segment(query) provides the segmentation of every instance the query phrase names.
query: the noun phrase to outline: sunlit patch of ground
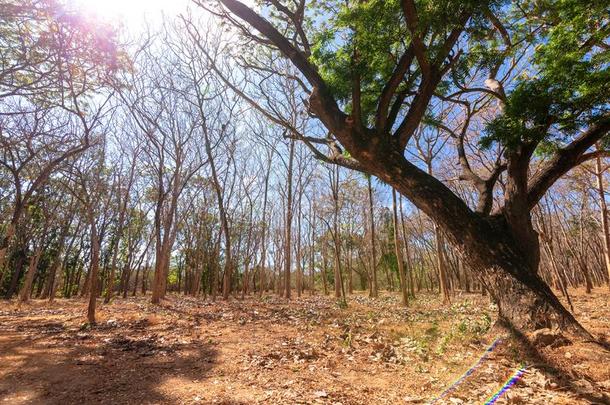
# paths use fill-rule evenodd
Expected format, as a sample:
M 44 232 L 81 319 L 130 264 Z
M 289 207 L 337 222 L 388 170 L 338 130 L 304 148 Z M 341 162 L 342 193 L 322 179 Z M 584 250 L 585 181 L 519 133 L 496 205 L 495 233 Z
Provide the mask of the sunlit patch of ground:
M 80 300 L 58 300 L 52 304 L 40 301 L 20 307 L 14 302 L 0 302 L 0 397 L 6 403 L 107 403 L 118 404 L 165 403 L 376 404 L 425 403 L 435 398 L 479 359 L 498 332 L 492 328 L 494 309 L 485 298 L 475 294 L 457 294 L 451 305 L 443 306 L 435 294 L 421 293 L 409 308 L 399 307 L 396 294 L 386 294 L 374 301 L 362 294 L 353 296 L 347 309 L 340 309 L 332 298 L 308 294 L 289 303 L 274 296 L 214 303 L 189 297 L 171 296 L 160 307 L 149 304 L 148 298 L 117 299 L 108 305 L 100 305 L 98 326 L 90 327 L 84 324 L 85 302 Z M 599 393 L 610 388 L 610 356 L 596 345 L 586 343 L 554 345 L 534 349 L 514 339 L 505 339 L 467 379 L 437 403 L 484 403 L 522 363 L 528 366 L 524 376 L 498 403 L 589 403 L 600 399 Z M 608 338 L 610 334 L 610 311 L 606 290 L 599 289 L 588 297 L 582 291 L 572 292 L 576 315 L 596 336 Z

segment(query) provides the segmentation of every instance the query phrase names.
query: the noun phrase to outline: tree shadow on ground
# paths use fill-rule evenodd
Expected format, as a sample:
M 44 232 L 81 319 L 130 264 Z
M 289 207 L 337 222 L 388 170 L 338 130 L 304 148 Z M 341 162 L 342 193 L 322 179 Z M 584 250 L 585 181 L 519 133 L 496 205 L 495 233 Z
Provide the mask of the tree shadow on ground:
M 603 388 L 598 385 L 595 381 L 585 374 L 571 367 L 567 368 L 559 363 L 553 356 L 546 355 L 543 351 L 534 345 L 527 336 L 512 325 L 504 321 L 501 326 L 506 329 L 517 342 L 520 348 L 520 353 L 523 357 L 524 363 L 535 366 L 543 375 L 551 381 L 557 383 L 557 390 L 573 394 L 580 399 L 584 400 L 592 404 L 606 404 L 610 405 L 610 398 Z M 607 351 L 603 344 L 590 343 L 602 351 Z M 587 382 L 591 389 L 587 389 L 578 383 L 579 380 Z
M 104 324 L 90 328 L 66 327 L 61 322 L 1 317 L 0 322 L 4 324 L 0 329 L 0 364 L 4 365 L 0 371 L 0 399 L 12 403 L 74 404 L 79 403 L 101 403 L 126 404 L 211 402 L 210 394 L 197 388 L 193 382 L 201 382 L 211 377 L 218 353 L 212 344 L 196 340 L 188 342 L 181 340 L 179 335 L 174 339 L 153 329 L 143 320 L 118 324 Z M 222 398 L 217 398 L 219 403 L 236 404 L 240 402 Z

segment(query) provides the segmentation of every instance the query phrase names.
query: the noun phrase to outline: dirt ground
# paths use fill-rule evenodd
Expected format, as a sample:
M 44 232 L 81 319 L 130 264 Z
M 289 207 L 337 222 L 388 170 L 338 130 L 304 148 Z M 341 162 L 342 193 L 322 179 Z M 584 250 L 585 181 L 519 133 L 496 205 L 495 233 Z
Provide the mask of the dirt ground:
M 497 328 L 493 328 L 495 310 L 484 297 L 474 294 L 457 294 L 450 305 L 443 307 L 435 294 L 420 294 L 408 309 L 398 306 L 398 296 L 388 293 L 374 301 L 363 295 L 351 296 L 348 309 L 341 309 L 331 297 L 305 295 L 290 302 L 271 296 L 213 302 L 189 297 L 171 296 L 160 307 L 151 305 L 148 297 L 117 299 L 107 305 L 99 305 L 98 326 L 85 325 L 85 300 L 58 300 L 51 304 L 39 300 L 19 307 L 15 302 L 0 302 L 0 403 L 15 404 L 196 404 L 397 404 L 401 403 L 484 404 L 521 365 L 525 370 L 520 380 L 495 403 L 526 404 L 566 404 L 609 403 L 610 381 L 610 353 L 594 343 L 572 343 L 550 332 L 538 336 L 535 348 L 525 337 L 503 337 L 458 386 L 451 385 L 483 356 L 491 343 L 501 336 Z M 572 293 L 576 316 L 598 339 L 610 341 L 610 293 L 600 288 L 589 296 L 578 290 Z

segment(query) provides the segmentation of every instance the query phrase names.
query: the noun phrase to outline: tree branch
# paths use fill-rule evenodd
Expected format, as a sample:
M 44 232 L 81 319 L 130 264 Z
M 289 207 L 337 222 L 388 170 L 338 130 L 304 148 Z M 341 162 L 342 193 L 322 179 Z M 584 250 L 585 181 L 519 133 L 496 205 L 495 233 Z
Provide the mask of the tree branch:
M 593 125 L 579 137 L 570 144 L 556 152 L 554 156 L 546 163 L 541 171 L 531 181 L 528 191 L 528 205 L 531 210 L 539 201 L 549 188 L 563 175 L 584 161 L 582 156 L 590 156 L 590 154 L 584 155 L 586 151 L 600 139 L 610 131 L 610 113 L 603 117 L 603 118 Z
M 306 55 L 298 49 L 293 46 L 288 39 L 281 34 L 272 24 L 241 2 L 236 0 L 219 0 L 226 8 L 241 19 L 245 21 L 269 39 L 280 51 L 286 57 L 297 67 L 314 88 L 314 93 L 316 94 L 317 102 L 312 104 L 317 114 L 333 133 L 338 133 L 344 130 L 345 122 L 347 115 L 340 110 L 328 87 L 315 67 L 309 61 Z

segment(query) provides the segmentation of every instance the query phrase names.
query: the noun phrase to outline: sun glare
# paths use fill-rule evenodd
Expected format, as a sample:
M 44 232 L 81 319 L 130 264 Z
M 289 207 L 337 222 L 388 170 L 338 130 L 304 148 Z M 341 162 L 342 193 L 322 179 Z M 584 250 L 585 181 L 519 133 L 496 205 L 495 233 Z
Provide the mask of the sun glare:
M 91 17 L 117 23 L 128 24 L 137 23 L 145 20 L 157 18 L 163 13 L 168 14 L 177 12 L 188 4 L 189 0 L 84 0 L 71 0 L 71 3 L 81 12 Z

